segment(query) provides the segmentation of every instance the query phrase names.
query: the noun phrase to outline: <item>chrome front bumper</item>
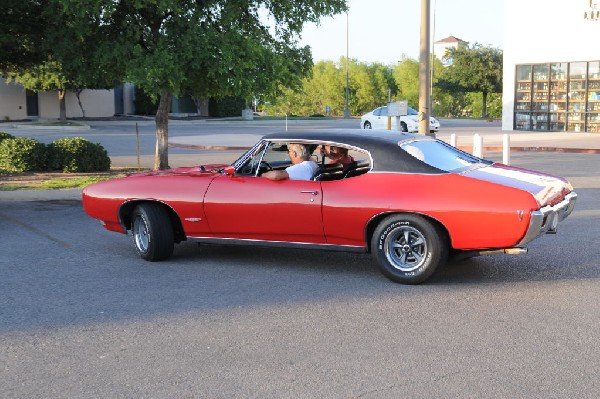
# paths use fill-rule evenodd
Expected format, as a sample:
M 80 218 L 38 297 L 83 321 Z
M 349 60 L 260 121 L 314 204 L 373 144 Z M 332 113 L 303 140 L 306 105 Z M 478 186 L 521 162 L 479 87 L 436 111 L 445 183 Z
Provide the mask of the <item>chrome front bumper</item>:
M 573 211 L 577 199 L 577 195 L 575 192 L 571 192 L 559 203 L 553 206 L 547 206 L 531 213 L 531 217 L 528 229 L 524 237 L 516 246 L 523 246 L 542 234 L 555 234 L 557 231 L 558 223 L 566 218 Z

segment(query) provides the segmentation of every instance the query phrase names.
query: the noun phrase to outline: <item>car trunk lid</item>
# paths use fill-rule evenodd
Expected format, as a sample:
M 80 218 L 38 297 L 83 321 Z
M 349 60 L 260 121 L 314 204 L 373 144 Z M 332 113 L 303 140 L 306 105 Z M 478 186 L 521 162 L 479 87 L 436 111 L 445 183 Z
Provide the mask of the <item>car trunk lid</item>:
M 526 169 L 518 168 L 496 163 L 480 168 L 468 170 L 460 174 L 469 177 L 495 183 L 527 191 L 533 195 L 541 207 L 554 205 L 562 200 L 568 193 L 572 191 L 572 187 L 567 180 L 556 176 L 549 175 L 544 173 L 531 171 Z

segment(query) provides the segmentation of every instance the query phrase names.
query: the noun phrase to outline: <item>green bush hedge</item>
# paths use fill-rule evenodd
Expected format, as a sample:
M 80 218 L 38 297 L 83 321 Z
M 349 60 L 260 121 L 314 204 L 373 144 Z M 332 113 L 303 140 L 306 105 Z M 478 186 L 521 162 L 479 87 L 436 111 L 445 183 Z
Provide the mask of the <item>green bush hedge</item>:
M 106 150 L 99 143 L 92 143 L 81 137 L 63 138 L 55 141 L 48 145 L 48 167 L 52 170 L 61 170 L 68 173 L 79 172 L 83 172 L 106 171 L 110 170 L 110 164 L 111 162 Z
M 92 143 L 81 137 L 58 139 L 47 146 L 31 138 L 20 137 L 16 138 L 6 133 L 0 132 L 0 170 L 7 172 L 19 172 L 53 170 L 61 170 L 65 172 L 85 172 L 106 171 L 110 170 L 110 159 L 106 151 L 100 144 Z
M 19 137 L 17 138 L 6 138 L 0 141 L 0 169 L 10 172 L 19 172 L 41 170 L 45 169 L 47 153 L 45 145 L 31 138 Z
M 8 133 L 4 132 L 0 132 L 0 142 L 6 139 L 14 139 L 15 137 Z

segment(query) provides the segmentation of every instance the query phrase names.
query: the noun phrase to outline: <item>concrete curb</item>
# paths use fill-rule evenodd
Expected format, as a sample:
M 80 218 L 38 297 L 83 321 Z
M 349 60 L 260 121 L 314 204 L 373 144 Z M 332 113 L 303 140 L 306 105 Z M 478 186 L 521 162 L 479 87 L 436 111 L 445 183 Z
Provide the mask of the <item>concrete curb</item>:
M 88 125 L 73 126 L 49 125 L 45 125 L 23 124 L 14 124 L 10 127 L 18 129 L 24 129 L 47 130 L 51 130 L 74 131 L 85 131 L 90 130 L 90 126 Z
M 24 190 L 4 191 L 0 191 L 0 201 L 51 201 L 74 200 L 80 201 L 82 196 L 82 189 L 58 189 L 54 190 Z

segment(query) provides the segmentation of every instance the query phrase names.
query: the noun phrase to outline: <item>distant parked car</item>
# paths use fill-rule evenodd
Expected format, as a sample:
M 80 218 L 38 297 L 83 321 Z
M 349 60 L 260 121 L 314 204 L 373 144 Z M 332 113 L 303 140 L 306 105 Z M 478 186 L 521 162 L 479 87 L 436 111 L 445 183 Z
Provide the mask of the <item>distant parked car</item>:
M 387 106 L 382 106 L 366 114 L 361 117 L 361 129 L 387 129 L 387 120 L 388 115 Z M 408 115 L 402 116 L 400 117 L 401 125 L 401 130 L 404 132 L 419 132 L 418 112 L 414 109 L 408 106 Z M 438 131 L 440 127 L 440 123 L 435 117 L 430 117 L 430 132 L 433 133 Z M 396 119 L 394 116 L 391 120 L 391 129 L 396 131 Z

